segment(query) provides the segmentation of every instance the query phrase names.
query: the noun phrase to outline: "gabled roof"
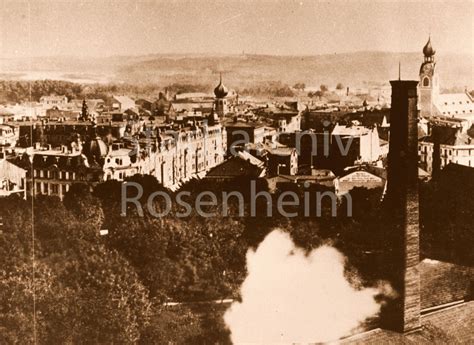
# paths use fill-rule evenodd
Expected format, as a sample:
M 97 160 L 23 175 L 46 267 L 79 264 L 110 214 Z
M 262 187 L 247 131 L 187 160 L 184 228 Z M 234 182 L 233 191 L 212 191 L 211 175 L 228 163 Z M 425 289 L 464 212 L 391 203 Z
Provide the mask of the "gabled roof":
M 359 165 L 361 166 L 356 166 L 347 168 L 344 170 L 342 174 L 337 177 L 339 179 L 343 177 L 347 176 L 356 172 L 364 172 L 370 174 L 379 178 L 383 180 L 387 180 L 387 173 L 386 169 L 375 166 L 369 165 Z
M 221 164 L 211 169 L 205 177 L 212 178 L 226 178 L 249 177 L 255 177 L 253 178 L 263 177 L 265 172 L 265 168 L 263 166 L 263 162 L 254 157 L 252 158 L 245 159 L 246 155 L 237 155 L 239 156 L 234 156 L 228 159 Z
M 434 127 L 431 135 L 422 138 L 421 141 L 425 142 L 434 143 L 435 139 L 434 134 L 435 130 L 438 136 L 440 145 L 444 145 L 453 146 L 470 145 L 474 145 L 474 140 L 468 134 L 468 132 L 462 131 L 460 128 L 447 126 L 437 126 Z

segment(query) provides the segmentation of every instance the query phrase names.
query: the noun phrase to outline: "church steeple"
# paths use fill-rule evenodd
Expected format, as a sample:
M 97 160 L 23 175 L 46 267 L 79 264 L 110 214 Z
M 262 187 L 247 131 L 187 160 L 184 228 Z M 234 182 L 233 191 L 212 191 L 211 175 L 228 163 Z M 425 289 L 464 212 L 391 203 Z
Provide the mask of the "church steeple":
M 224 85 L 222 81 L 222 73 L 220 73 L 220 76 L 219 83 L 214 90 L 215 98 L 215 109 L 217 114 L 221 117 L 223 117 L 227 111 L 227 102 L 226 97 L 228 94 L 228 90 Z
M 431 37 L 429 37 L 427 42 L 424 46 L 422 51 L 425 59 L 421 65 L 419 75 L 420 79 L 419 88 L 419 94 L 420 114 L 424 117 L 434 116 L 433 111 L 437 108 L 433 106 L 439 92 L 439 86 L 438 77 L 435 69 L 436 63 L 434 57 L 436 52 L 431 43 Z

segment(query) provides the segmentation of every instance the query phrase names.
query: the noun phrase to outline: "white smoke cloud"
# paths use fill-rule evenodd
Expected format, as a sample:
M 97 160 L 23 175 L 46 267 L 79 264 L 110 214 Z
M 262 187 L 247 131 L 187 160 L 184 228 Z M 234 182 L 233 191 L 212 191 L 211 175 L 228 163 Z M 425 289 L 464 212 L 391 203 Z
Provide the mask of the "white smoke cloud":
M 327 246 L 319 247 L 307 255 L 301 250 L 296 248 L 288 234 L 276 230 L 269 234 L 255 251 L 249 250 L 247 256 L 248 275 L 241 288 L 242 302 L 234 302 L 223 317 L 231 332 L 231 338 L 234 344 L 250 343 L 254 344 L 309 343 L 333 341 L 349 334 L 369 317 L 377 315 L 381 307 L 373 298 L 381 292 L 376 288 L 354 289 L 344 276 L 344 256 L 334 248 Z

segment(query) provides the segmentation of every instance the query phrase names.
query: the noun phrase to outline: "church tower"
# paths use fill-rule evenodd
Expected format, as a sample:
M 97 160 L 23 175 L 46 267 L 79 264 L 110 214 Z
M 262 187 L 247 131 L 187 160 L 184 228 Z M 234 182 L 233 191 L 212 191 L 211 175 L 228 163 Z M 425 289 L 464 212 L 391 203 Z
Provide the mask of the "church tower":
M 435 108 L 434 103 L 439 93 L 439 85 L 438 76 L 435 70 L 435 61 L 434 56 L 436 52 L 431 45 L 431 39 L 429 38 L 423 49 L 424 60 L 421 66 L 419 75 L 420 79 L 419 86 L 419 97 L 420 115 L 423 117 L 429 117 L 434 115 Z
M 222 80 L 222 73 L 220 76 L 220 81 L 216 88 L 214 89 L 215 99 L 215 110 L 218 116 L 221 117 L 225 116 L 225 115 L 227 111 L 227 101 L 226 97 L 228 93 L 228 89 L 223 85 Z

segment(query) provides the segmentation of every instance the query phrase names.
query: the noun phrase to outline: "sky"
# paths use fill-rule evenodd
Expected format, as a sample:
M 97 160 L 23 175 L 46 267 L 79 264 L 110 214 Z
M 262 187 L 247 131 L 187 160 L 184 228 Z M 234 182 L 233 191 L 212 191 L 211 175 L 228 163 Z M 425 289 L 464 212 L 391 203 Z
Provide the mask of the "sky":
M 288 1 L 207 1 L 201 0 L 187 1 L 88 1 L 0 0 L 0 57 L 57 56 L 92 56 L 137 55 L 161 53 L 238 54 L 311 55 L 366 51 L 419 52 L 431 32 L 432 43 L 439 52 L 473 54 L 473 26 L 472 22 L 474 1 L 391 1 Z

